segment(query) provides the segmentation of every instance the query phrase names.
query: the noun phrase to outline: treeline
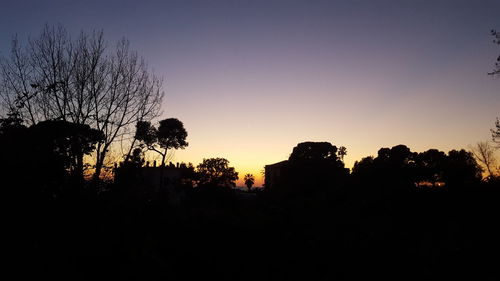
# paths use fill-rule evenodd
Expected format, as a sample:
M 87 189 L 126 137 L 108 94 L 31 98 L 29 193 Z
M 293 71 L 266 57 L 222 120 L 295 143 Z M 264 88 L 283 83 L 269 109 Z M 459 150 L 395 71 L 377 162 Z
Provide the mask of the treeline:
M 20 276 L 62 278 L 73 277 L 80 280 L 110 279 L 129 280 L 188 279 L 216 277 L 229 280 L 336 280 L 359 280 L 369 278 L 428 280 L 459 278 L 495 279 L 497 258 L 490 256 L 499 249 L 499 232 L 495 223 L 498 212 L 499 189 L 494 181 L 481 181 L 479 167 L 469 152 L 453 150 L 447 154 L 436 150 L 415 153 L 403 145 L 380 149 L 377 157 L 360 160 L 351 173 L 345 168 L 338 149 L 330 143 L 303 143 L 294 148 L 280 181 L 289 185 L 254 193 L 241 193 L 230 188 L 236 179 L 226 159 L 207 160 L 196 167 L 189 167 L 199 175 L 191 175 L 203 189 L 185 185 L 186 195 L 181 204 L 171 205 L 168 191 L 152 189 L 138 181 L 128 180 L 120 183 L 76 180 L 71 173 L 74 162 L 68 160 L 69 151 L 88 151 L 93 141 L 84 142 L 75 132 L 90 130 L 56 121 L 28 127 L 4 119 L 0 134 L 1 145 L 26 144 L 36 156 L 24 162 L 13 149 L 2 155 L 2 163 L 17 163 L 23 170 L 16 171 L 15 165 L 3 165 L 9 172 L 4 174 L 3 183 L 9 220 L 6 227 L 12 255 L 10 260 Z M 139 153 L 122 164 L 131 176 L 145 164 Z M 234 177 L 216 177 L 217 166 Z M 43 169 L 62 172 L 61 177 Z M 422 181 L 429 182 L 429 186 L 414 185 Z
M 406 145 L 399 145 L 391 148 L 381 148 L 378 152 L 377 157 L 366 157 L 359 161 L 356 161 L 353 168 L 352 174 L 356 181 L 363 183 L 378 182 L 382 182 L 386 185 L 403 186 L 426 186 L 430 184 L 433 187 L 442 185 L 446 185 L 452 188 L 457 186 L 472 185 L 479 183 L 482 179 L 482 174 L 483 170 L 477 162 L 472 152 L 469 152 L 463 149 L 459 150 L 452 150 L 447 153 L 434 149 L 430 149 L 420 153 L 412 152 Z
M 474 187 L 494 184 L 498 181 L 494 174 L 483 179 L 483 170 L 476 160 L 473 153 L 465 150 L 452 150 L 447 153 L 434 149 L 430 149 L 421 153 L 413 152 L 406 145 L 398 145 L 391 148 L 381 148 L 376 157 L 369 156 L 355 162 L 351 172 L 345 168 L 337 147 L 327 142 L 305 142 L 297 145 L 288 160 L 274 165 L 266 166 L 266 187 L 272 191 L 283 194 L 295 192 L 299 194 L 325 189 L 338 189 L 345 186 L 363 186 L 367 191 L 381 189 L 392 189 L 399 192 L 415 189 L 457 189 L 467 187 Z M 344 147 L 342 155 L 348 153 Z

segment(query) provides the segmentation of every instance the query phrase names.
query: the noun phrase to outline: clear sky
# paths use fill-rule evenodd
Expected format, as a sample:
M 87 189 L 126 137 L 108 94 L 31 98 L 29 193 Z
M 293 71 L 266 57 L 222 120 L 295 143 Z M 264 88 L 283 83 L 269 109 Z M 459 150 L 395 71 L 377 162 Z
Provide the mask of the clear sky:
M 81 30 L 103 29 L 110 44 L 123 36 L 129 39 L 133 48 L 146 59 L 156 74 L 164 78 L 165 101 L 163 117 L 175 117 L 182 121 L 188 131 L 189 148 L 175 153 L 173 161 L 199 163 L 205 157 L 226 157 L 241 175 L 252 173 L 257 176 L 256 185 L 261 185 L 260 172 L 265 165 L 287 159 L 296 144 L 303 141 L 328 141 L 338 146 L 347 146 L 348 153 L 345 159 L 347 168 L 364 156 L 375 155 L 379 148 L 405 144 L 415 152 L 435 148 L 446 151 L 455 148 L 465 148 L 479 141 L 491 139 L 489 130 L 500 115 L 500 79 L 488 76 L 500 51 L 492 42 L 489 29 L 500 29 L 500 0 L 443 1 L 435 0 L 351 1 L 208 1 L 43 1 L 3 0 L 0 4 L 0 53 L 7 55 L 12 35 L 16 33 L 22 38 L 37 36 L 45 24 L 61 24 L 74 34 Z

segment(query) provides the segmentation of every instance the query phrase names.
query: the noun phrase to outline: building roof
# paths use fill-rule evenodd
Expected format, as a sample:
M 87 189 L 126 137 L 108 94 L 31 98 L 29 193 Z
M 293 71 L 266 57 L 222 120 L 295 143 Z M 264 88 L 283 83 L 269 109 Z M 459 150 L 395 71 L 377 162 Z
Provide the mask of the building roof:
M 282 166 L 288 163 L 288 160 L 286 160 L 272 164 L 266 165 L 265 168 L 270 168 Z

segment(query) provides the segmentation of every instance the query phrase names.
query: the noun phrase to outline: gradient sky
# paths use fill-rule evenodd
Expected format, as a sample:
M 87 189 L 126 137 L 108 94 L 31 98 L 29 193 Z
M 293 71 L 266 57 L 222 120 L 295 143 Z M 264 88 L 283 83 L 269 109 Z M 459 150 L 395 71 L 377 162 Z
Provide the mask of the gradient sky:
M 199 163 L 205 157 L 226 157 L 241 175 L 252 173 L 258 177 L 256 185 L 261 185 L 260 172 L 265 165 L 287 159 L 296 144 L 303 141 L 327 141 L 347 147 L 346 166 L 351 167 L 355 161 L 369 155 L 375 155 L 379 148 L 405 144 L 415 152 L 435 148 L 446 151 L 456 148 L 465 148 L 479 141 L 488 140 L 496 117 L 500 117 L 500 79 L 488 76 L 500 51 L 493 43 L 489 31 L 493 28 L 500 29 L 500 1 L 461 0 L 326 1 L 43 1 L 3 0 L 0 5 L 0 51 L 2 55 L 8 54 L 12 35 L 16 33 L 22 38 L 38 35 L 44 24 L 61 24 L 74 34 L 81 30 L 103 29 L 110 45 L 123 36 L 129 39 L 133 48 L 146 59 L 156 74 L 164 78 L 165 101 L 163 117 L 174 117 L 183 121 L 188 133 L 189 148 L 175 153 L 173 161 Z

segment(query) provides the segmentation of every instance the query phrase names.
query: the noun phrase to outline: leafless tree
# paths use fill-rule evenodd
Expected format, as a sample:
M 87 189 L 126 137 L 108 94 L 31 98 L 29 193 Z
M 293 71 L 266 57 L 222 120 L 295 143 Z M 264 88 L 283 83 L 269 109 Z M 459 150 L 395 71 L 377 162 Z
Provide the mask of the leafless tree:
M 488 173 L 488 177 L 490 178 L 495 176 L 496 174 L 496 163 L 495 154 L 494 156 L 495 149 L 490 143 L 490 142 L 485 141 L 483 142 L 479 142 L 471 149 L 475 157 L 485 168 Z
M 149 121 L 158 116 L 163 96 L 161 89 L 162 81 L 150 72 L 143 58 L 129 48 L 129 42 L 122 38 L 114 48 L 107 47 L 102 31 L 81 32 L 75 41 L 62 26 L 55 27 L 45 26 L 41 34 L 23 47 L 17 38 L 13 39 L 10 57 L 0 59 L 0 73 L 1 77 L 0 94 L 1 104 L 4 112 L 18 112 L 28 126 L 42 121 L 58 119 L 80 124 L 86 124 L 104 133 L 104 139 L 97 144 L 94 159 L 95 170 L 93 178 L 99 178 L 108 153 L 116 140 L 133 131 L 130 127 L 138 121 Z

